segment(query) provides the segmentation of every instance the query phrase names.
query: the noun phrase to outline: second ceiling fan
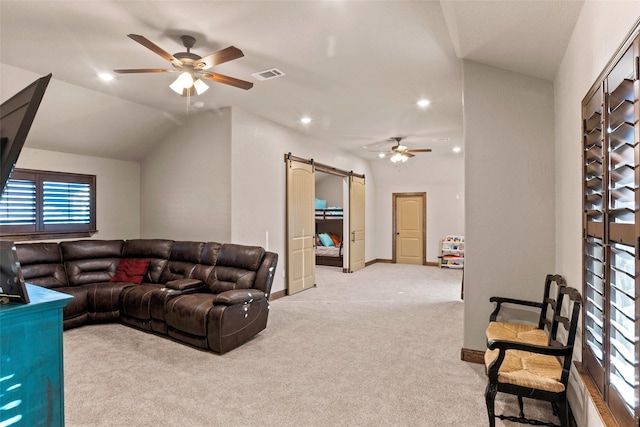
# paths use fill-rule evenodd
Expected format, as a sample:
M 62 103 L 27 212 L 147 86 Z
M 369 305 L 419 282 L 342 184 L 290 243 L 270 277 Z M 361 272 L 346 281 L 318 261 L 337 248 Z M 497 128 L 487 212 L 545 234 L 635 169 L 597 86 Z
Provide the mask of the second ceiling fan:
M 209 88 L 201 79 L 222 83 L 247 90 L 253 87 L 253 83 L 206 70 L 212 67 L 245 56 L 241 50 L 233 46 L 214 52 L 204 57 L 195 54 L 190 51 L 197 41 L 194 37 L 187 35 L 180 36 L 187 52 L 180 52 L 172 55 L 143 36 L 135 34 L 128 34 L 128 37 L 154 52 L 172 64 L 174 68 L 122 69 L 117 69 L 113 71 L 120 74 L 137 73 L 159 73 L 168 72 L 181 74 L 174 83 L 170 85 L 171 89 L 183 96 L 189 96 L 202 93 Z
M 389 151 L 385 152 L 380 152 L 379 157 L 382 158 L 389 158 L 393 163 L 402 162 L 406 162 L 410 158 L 416 155 L 412 153 L 416 153 L 431 152 L 433 149 L 410 149 L 406 146 L 402 144 L 403 137 L 398 136 L 390 138 L 391 141 L 395 142 L 395 144 Z

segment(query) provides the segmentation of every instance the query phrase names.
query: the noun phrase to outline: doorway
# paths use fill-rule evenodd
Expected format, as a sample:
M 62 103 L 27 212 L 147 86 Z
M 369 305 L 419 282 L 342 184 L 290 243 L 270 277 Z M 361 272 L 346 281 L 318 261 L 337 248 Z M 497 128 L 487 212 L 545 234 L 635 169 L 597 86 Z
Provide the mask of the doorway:
M 395 263 L 426 265 L 426 193 L 393 193 L 392 238 L 392 262 Z
M 315 209 L 316 265 L 336 267 L 346 271 L 346 260 L 344 256 L 348 242 L 348 211 L 345 207 L 349 199 L 344 196 L 349 193 L 347 177 L 339 175 L 316 170 L 315 177 Z
M 341 264 L 344 272 L 353 272 L 365 266 L 364 258 L 365 238 L 364 228 L 365 220 L 365 177 L 352 171 L 345 171 L 315 162 L 311 159 L 298 158 L 289 153 L 284 156 L 286 168 L 286 270 L 287 293 L 289 295 L 315 286 L 316 244 L 316 219 L 319 212 L 315 207 L 316 195 L 315 175 L 320 172 L 338 176 L 343 182 L 342 200 L 343 208 L 336 207 L 332 212 L 321 212 L 320 215 L 337 214 L 342 216 L 342 238 L 343 247 Z

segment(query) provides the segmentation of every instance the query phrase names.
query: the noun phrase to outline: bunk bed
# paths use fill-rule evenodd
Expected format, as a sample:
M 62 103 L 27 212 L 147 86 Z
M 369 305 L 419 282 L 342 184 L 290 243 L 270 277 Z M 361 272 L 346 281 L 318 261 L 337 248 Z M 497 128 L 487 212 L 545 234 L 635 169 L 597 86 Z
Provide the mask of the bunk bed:
M 344 215 L 343 209 L 339 207 L 328 207 L 330 208 L 319 209 L 315 209 L 316 236 L 316 265 L 343 267 L 343 254 L 342 231 Z

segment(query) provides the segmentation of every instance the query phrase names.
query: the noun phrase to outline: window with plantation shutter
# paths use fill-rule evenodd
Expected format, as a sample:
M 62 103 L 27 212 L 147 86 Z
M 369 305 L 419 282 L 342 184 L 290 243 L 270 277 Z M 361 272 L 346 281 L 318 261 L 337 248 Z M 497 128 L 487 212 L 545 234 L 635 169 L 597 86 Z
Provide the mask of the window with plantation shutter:
M 42 171 L 25 170 L 15 169 L 0 200 L 0 235 L 4 238 L 10 237 L 14 240 L 22 240 L 58 237 L 86 237 L 96 232 L 95 207 L 95 176 Z
M 620 427 L 637 427 L 640 422 L 640 297 L 640 208 L 640 72 L 640 26 L 620 51 L 588 93 L 582 103 L 583 147 L 583 293 L 585 297 L 583 317 L 583 345 L 582 366 L 591 377 L 600 395 Z

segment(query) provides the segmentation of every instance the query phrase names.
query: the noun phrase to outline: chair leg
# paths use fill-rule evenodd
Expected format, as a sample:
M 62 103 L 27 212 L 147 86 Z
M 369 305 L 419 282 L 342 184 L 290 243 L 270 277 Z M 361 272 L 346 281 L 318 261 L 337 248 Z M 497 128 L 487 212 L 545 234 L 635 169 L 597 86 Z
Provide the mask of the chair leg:
M 495 397 L 497 393 L 497 385 L 489 383 L 486 388 L 485 393 L 485 397 L 487 409 L 489 420 L 489 427 L 495 427 Z
M 568 425 L 568 408 L 566 399 L 562 400 L 558 401 L 555 406 L 557 407 L 557 414 L 559 418 L 561 427 L 567 427 Z
M 519 408 L 519 416 L 520 418 L 524 418 L 523 405 L 523 401 L 522 396 L 517 396 Z

